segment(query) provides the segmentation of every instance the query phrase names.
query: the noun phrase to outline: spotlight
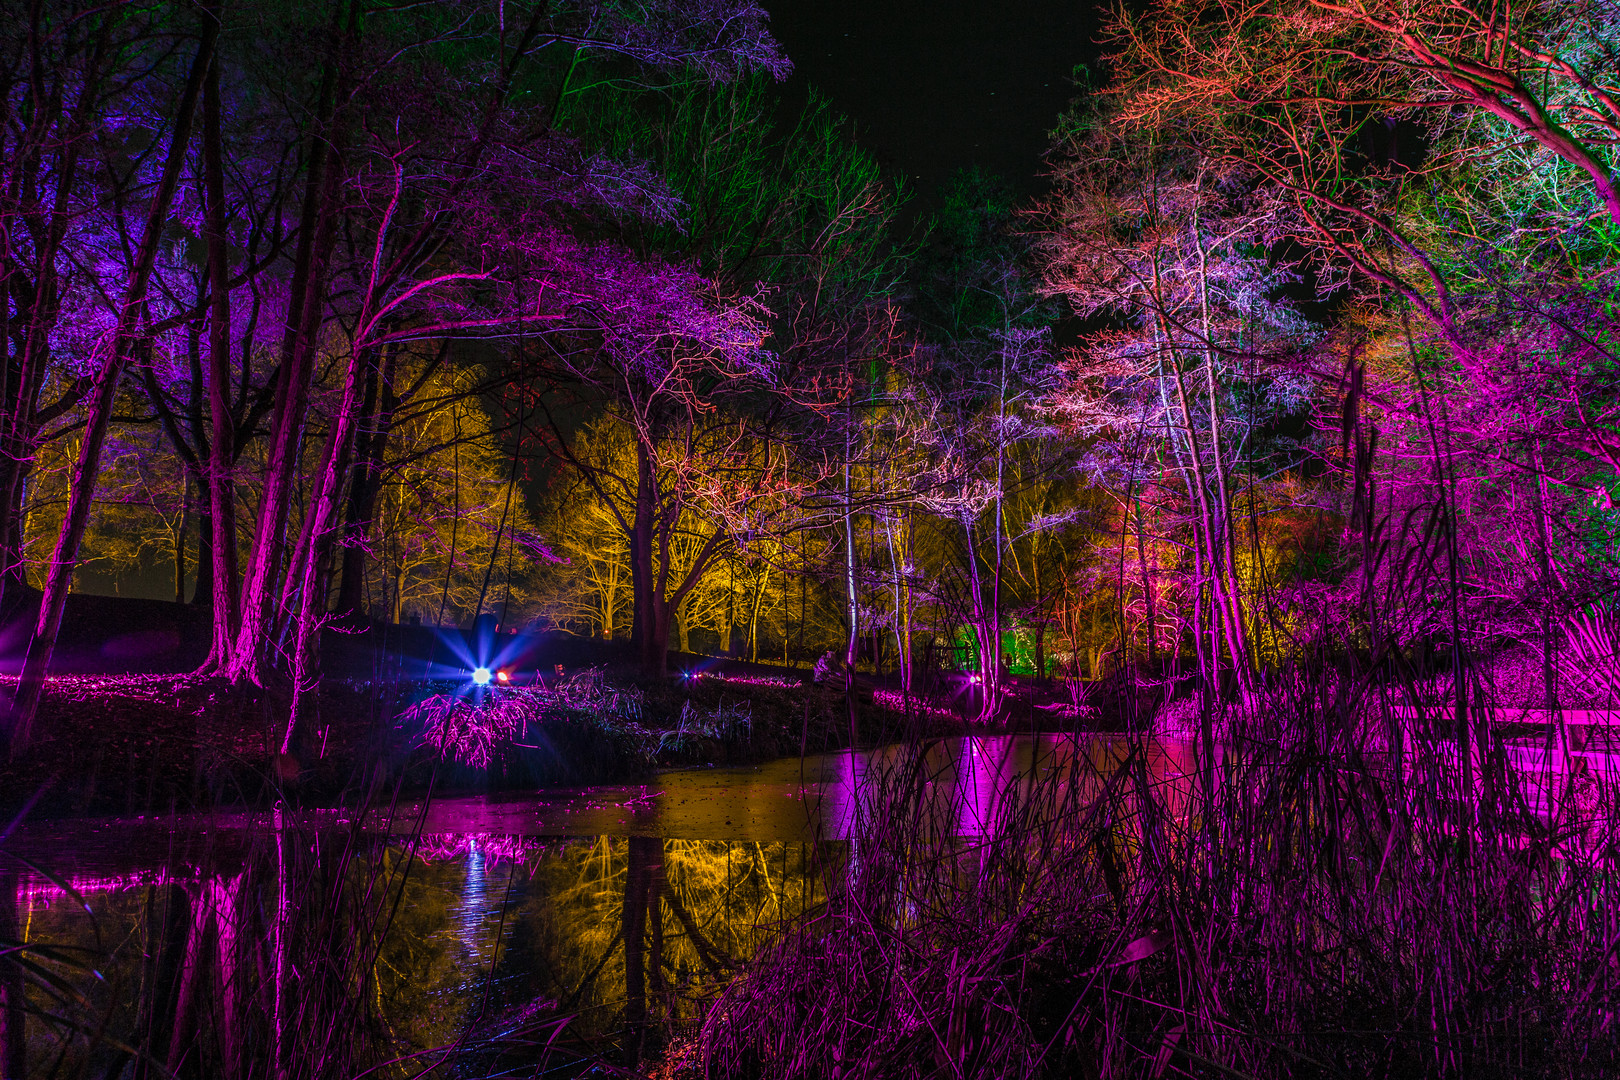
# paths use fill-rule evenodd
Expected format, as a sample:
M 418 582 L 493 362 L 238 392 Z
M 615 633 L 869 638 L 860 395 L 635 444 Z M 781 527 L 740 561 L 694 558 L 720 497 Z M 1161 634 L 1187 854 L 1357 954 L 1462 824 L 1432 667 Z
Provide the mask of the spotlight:
M 483 686 L 488 684 L 491 679 L 491 673 L 489 669 L 485 667 L 478 667 L 472 673 L 472 680 L 475 685 Z
M 500 683 L 504 683 L 508 682 L 510 678 L 509 673 L 505 670 L 501 670 L 497 672 L 496 677 Z

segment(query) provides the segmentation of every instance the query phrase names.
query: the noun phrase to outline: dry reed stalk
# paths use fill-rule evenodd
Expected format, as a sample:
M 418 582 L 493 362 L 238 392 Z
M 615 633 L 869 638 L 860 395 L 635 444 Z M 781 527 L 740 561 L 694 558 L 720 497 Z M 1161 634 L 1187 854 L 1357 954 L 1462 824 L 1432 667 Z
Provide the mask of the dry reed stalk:
M 1216 1076 L 1608 1076 L 1617 1067 L 1615 1012 L 1620 999 L 1620 900 L 1613 791 L 1606 791 L 1578 832 L 1554 833 L 1528 813 L 1524 783 L 1489 742 L 1461 781 L 1454 734 L 1438 711 L 1405 724 L 1397 747 L 1368 748 L 1365 718 L 1400 690 L 1299 666 L 1290 680 L 1274 679 L 1260 710 L 1222 713 L 1223 743 L 1211 792 L 1192 776 L 1166 777 L 1153 766 L 1159 748 L 1145 735 L 1039 776 L 1023 776 L 1001 792 L 988 834 L 964 839 L 938 814 L 923 747 L 876 771 L 849 845 L 848 870 L 821 911 L 786 930 L 716 1001 L 702 1033 L 710 1077 Z

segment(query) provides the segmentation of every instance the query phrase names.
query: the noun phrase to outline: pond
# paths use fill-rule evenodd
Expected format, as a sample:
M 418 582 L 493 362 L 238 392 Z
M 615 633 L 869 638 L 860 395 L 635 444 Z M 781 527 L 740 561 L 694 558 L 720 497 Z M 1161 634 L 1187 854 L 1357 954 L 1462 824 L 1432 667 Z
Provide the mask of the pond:
M 929 827 L 967 843 L 995 830 L 1009 796 L 1057 770 L 1100 778 L 1128 751 L 1114 736 L 1039 735 L 940 739 L 920 754 L 897 747 L 776 761 L 757 767 L 669 771 L 645 785 L 542 790 L 519 796 L 457 796 L 358 810 L 313 810 L 25 823 L 0 845 L 0 937 L 24 941 L 41 958 L 29 993 L 28 1060 L 38 1075 L 153 1075 L 260 1076 L 415 1075 L 439 1060 L 454 1059 L 457 1075 L 488 1075 L 520 1064 L 586 1062 L 609 1046 L 615 1060 L 636 1059 L 650 1022 L 667 1034 L 695 1021 L 703 998 L 792 921 L 815 909 L 857 861 L 851 838 L 878 785 L 900 773 L 922 787 Z M 1148 775 L 1179 790 L 1194 768 L 1190 744 L 1150 743 Z

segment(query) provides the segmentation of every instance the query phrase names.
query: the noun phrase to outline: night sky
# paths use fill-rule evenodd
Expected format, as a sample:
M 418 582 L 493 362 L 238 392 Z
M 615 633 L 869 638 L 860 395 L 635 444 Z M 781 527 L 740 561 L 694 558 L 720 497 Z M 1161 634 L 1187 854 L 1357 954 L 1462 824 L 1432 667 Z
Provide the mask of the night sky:
M 860 142 L 907 182 L 925 205 L 954 169 L 972 164 L 1007 177 L 1023 193 L 1036 191 L 1049 129 L 1074 93 L 1071 73 L 1076 64 L 1095 60 L 1099 22 L 1106 9 L 1098 0 L 1015 0 L 1006 4 L 977 0 L 764 0 L 774 33 L 795 65 L 790 87 L 796 97 L 813 84 L 857 124 Z

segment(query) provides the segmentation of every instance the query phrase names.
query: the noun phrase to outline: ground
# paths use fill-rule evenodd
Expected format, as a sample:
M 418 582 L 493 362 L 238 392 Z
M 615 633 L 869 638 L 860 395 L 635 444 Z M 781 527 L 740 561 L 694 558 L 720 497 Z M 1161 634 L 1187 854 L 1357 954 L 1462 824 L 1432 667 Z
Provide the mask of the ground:
M 597 668 L 604 679 L 636 692 L 638 716 L 539 717 L 520 747 L 505 750 L 486 768 L 470 768 L 428 747 L 407 712 L 412 703 L 437 694 L 449 700 L 468 692 L 464 680 L 325 680 L 305 761 L 279 757 L 287 710 L 278 693 L 182 675 L 61 675 L 49 679 L 29 749 L 14 761 L 0 764 L 0 808 L 13 811 L 32 801 L 31 814 L 146 814 L 201 806 L 263 804 L 287 794 L 280 782 L 310 801 L 329 801 L 374 782 L 402 782 L 407 790 L 484 790 L 633 780 L 659 767 L 751 762 L 849 745 L 849 720 L 842 689 L 799 681 L 801 672 L 715 674 L 642 681 L 626 669 Z M 863 744 L 897 738 L 908 726 L 896 696 L 866 687 L 857 691 L 857 737 Z M 930 711 L 914 708 L 911 726 L 924 734 L 961 732 L 961 718 L 935 702 Z M 0 677 L 0 694 L 8 693 L 15 680 Z

